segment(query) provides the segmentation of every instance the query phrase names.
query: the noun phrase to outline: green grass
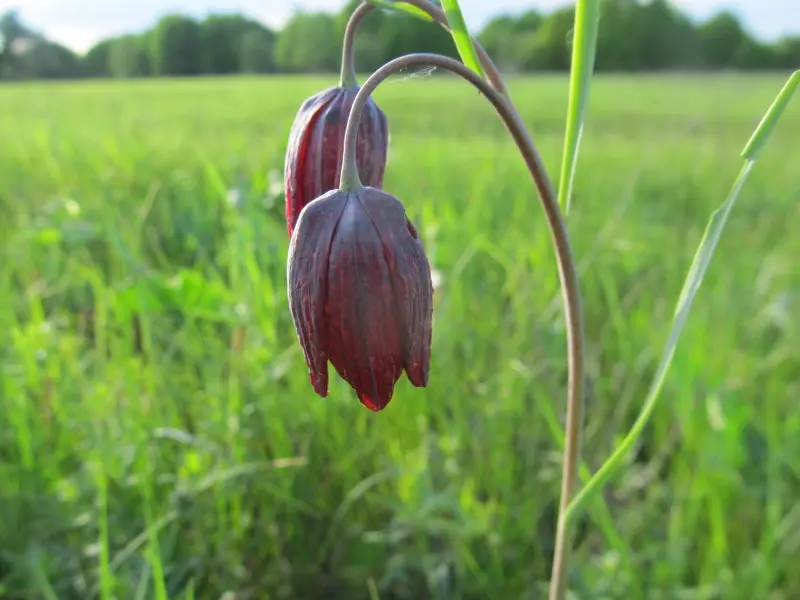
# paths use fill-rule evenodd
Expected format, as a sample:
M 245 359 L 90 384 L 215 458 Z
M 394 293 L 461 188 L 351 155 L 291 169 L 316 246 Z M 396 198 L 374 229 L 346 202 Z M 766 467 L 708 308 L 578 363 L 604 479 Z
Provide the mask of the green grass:
M 6 598 L 167 598 L 364 599 L 538 599 L 546 593 L 561 464 L 546 419 L 563 413 L 566 371 L 561 301 L 549 235 L 525 167 L 492 108 L 465 83 L 436 77 L 398 79 L 377 91 L 376 100 L 388 115 L 392 137 L 385 189 L 403 200 L 443 281 L 437 292 L 430 385 L 422 391 L 401 380 L 392 404 L 380 415 L 365 410 L 336 375 L 328 399 L 314 396 L 289 316 L 285 287 L 286 234 L 281 187 L 286 134 L 302 99 L 335 81 L 331 77 L 5 86 L 0 90 L 0 596 Z M 635 457 L 604 495 L 613 521 L 598 522 L 593 510 L 580 525 L 569 587 L 582 599 L 791 599 L 800 595 L 800 328 L 800 244 L 799 104 L 791 104 L 744 188 L 688 321 L 659 405 Z M 709 215 L 726 196 L 741 166 L 740 150 L 787 77 L 776 76 L 602 76 L 594 79 L 569 222 L 582 280 L 591 384 L 586 409 L 584 461 L 594 471 L 626 432 L 647 392 L 685 275 Z M 508 80 L 509 88 L 555 180 L 562 151 L 567 77 Z

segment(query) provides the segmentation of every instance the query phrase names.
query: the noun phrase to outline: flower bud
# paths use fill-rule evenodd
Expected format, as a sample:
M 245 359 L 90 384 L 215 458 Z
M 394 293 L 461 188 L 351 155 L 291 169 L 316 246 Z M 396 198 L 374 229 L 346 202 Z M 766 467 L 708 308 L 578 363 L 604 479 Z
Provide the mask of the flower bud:
M 329 88 L 307 99 L 301 106 L 292 125 L 286 154 L 284 178 L 287 226 L 290 238 L 301 211 L 307 204 L 325 193 L 338 187 L 342 160 L 344 135 L 351 106 L 359 90 L 358 86 Z M 370 97 L 364 108 L 358 130 L 356 160 L 360 178 L 364 185 L 376 188 L 382 187 L 387 158 L 388 142 L 388 124 L 385 114 Z
M 287 270 L 288 295 L 292 317 L 307 363 L 313 388 L 322 398 L 328 394 L 328 360 L 356 392 L 361 403 L 373 411 L 380 411 L 391 401 L 395 384 L 404 370 L 414 387 L 425 387 L 428 381 L 433 311 L 433 292 L 430 266 L 416 231 L 408 219 L 403 204 L 393 196 L 374 188 L 362 187 L 355 191 L 333 190 L 308 204 L 300 215 L 290 245 Z

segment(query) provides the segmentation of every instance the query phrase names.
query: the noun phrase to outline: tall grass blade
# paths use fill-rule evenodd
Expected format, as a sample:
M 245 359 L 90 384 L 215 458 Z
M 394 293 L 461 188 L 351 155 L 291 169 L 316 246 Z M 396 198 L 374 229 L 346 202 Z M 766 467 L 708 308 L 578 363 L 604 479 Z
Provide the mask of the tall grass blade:
M 800 69 L 794 72 L 787 81 L 762 119 L 742 152 L 741 156 L 746 160 L 755 161 L 760 153 L 789 102 L 792 95 L 800 82 Z
M 415 6 L 400 1 L 390 0 L 367 0 L 376 7 L 406 13 L 421 19 L 432 22 L 433 20 L 426 12 Z
M 465 22 L 459 5 L 458 0 L 442 0 L 441 4 L 446 14 L 451 31 L 452 36 L 462 61 L 465 65 L 480 75 L 485 76 L 470 35 Z
M 565 214 L 569 213 L 572 193 L 572 189 L 584 119 L 589 97 L 591 79 L 594 68 L 600 13 L 599 0 L 578 0 L 575 11 L 573 45 L 566 127 L 563 153 L 558 192 L 558 202 Z
M 654 411 L 681 334 L 691 308 L 692 303 L 699 289 L 730 214 L 756 159 L 778 121 L 800 79 L 799 72 L 795 72 L 789 79 L 774 101 L 745 147 L 742 154 L 746 160 L 726 200 L 711 216 L 686 278 L 676 307 L 670 332 L 653 381 L 641 411 L 630 431 L 608 459 L 570 503 L 566 515 L 568 521 L 575 519 L 578 514 L 620 468 L 625 458 L 637 441 Z

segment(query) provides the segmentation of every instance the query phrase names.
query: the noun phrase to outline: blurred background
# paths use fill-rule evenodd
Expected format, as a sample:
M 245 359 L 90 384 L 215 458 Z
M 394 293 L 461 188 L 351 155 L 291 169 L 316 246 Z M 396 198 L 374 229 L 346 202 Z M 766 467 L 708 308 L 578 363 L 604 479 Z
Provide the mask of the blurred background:
M 330 395 L 314 395 L 287 306 L 283 166 L 289 128 L 303 99 L 337 83 L 344 26 L 356 2 L 104 3 L 94 0 L 29 0 L 0 8 L 0 599 L 332 599 L 397 600 L 536 599 L 546 597 L 558 499 L 566 380 L 565 334 L 558 279 L 547 226 L 525 166 L 493 108 L 467 84 L 434 69 L 402 73 L 380 87 L 373 97 L 387 115 L 391 137 L 384 189 L 402 200 L 426 247 L 437 281 L 430 383 L 422 390 L 401 378 L 390 406 L 380 414 L 367 411 L 331 367 Z M 756 164 L 728 224 L 683 334 L 656 413 L 627 465 L 580 521 L 569 583 L 575 599 L 790 599 L 800 597 L 800 235 L 800 105 L 795 98 Z M 681 1 L 603 0 L 596 68 L 568 221 L 584 295 L 589 379 L 583 454 L 586 469 L 595 472 L 632 424 L 649 389 L 688 268 L 711 213 L 724 201 L 742 165 L 741 149 L 791 72 L 800 66 L 800 5 L 789 0 Z M 498 66 L 554 180 L 560 170 L 575 6 L 566 2 L 461 2 L 468 24 Z M 358 30 L 356 61 L 361 77 L 398 55 L 424 50 L 457 56 L 451 37 L 437 26 L 397 12 L 373 10 Z

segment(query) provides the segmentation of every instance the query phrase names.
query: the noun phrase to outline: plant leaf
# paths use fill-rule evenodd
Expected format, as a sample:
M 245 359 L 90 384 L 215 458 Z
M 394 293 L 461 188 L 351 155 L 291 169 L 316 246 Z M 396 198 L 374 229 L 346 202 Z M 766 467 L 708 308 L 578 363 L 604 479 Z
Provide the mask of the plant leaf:
M 776 125 L 780 117 L 784 111 L 794 91 L 800 83 L 800 69 L 795 71 L 785 84 L 759 124 L 742 152 L 741 156 L 746 160 L 755 161 L 760 153 L 769 136 Z
M 484 75 L 483 71 L 470 35 L 465 22 L 459 5 L 458 0 L 442 0 L 441 4 L 446 14 L 452 36 L 462 61 L 465 65 L 483 77 Z
M 577 515 L 619 469 L 623 465 L 625 458 L 635 445 L 655 408 L 681 334 L 691 308 L 692 303 L 699 289 L 732 209 L 759 154 L 774 129 L 794 90 L 800 82 L 800 70 L 791 76 L 769 108 L 742 152 L 746 160 L 726 200 L 711 216 L 686 278 L 674 313 L 672 326 L 647 397 L 639 414 L 631 429 L 609 458 L 573 499 L 568 508 L 565 517 L 568 522 L 574 520 Z
M 376 7 L 405 13 L 427 21 L 432 23 L 433 19 L 424 11 L 417 7 L 404 2 L 392 0 L 367 0 Z
M 594 67 L 599 24 L 599 0 L 578 0 L 575 10 L 573 48 L 564 147 L 559 181 L 558 202 L 565 214 L 569 213 L 572 193 L 572 189 L 584 119 L 589 97 L 591 79 Z

